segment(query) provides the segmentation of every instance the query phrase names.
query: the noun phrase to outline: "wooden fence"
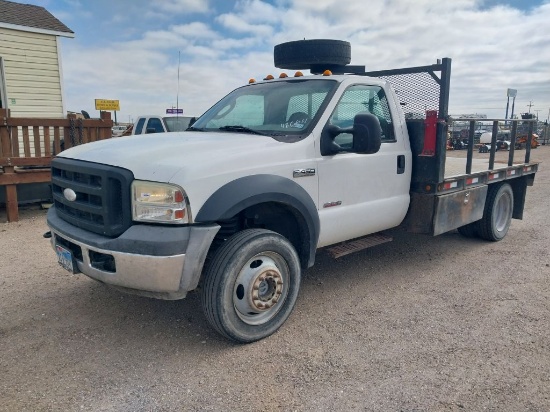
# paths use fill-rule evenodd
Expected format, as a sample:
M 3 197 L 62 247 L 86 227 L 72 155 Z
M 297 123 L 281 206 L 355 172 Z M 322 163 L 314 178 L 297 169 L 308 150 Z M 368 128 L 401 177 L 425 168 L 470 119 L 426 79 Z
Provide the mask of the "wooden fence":
M 51 174 L 50 167 L 53 156 L 70 147 L 112 137 L 111 128 L 113 124 L 110 112 L 101 112 L 101 119 L 80 119 L 73 115 L 68 115 L 67 119 L 25 118 L 11 118 L 8 110 L 0 108 L 0 187 L 5 186 L 7 219 L 9 223 L 19 219 L 17 193 L 17 185 L 33 183 L 45 183 L 51 181 Z

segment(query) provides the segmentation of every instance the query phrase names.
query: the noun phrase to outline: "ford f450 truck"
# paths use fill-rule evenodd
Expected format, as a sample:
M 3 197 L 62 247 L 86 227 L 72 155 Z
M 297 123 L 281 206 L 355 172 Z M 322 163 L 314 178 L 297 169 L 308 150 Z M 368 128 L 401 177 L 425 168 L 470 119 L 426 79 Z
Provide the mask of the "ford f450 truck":
M 497 241 L 506 235 L 512 218 L 522 219 L 527 186 L 532 185 L 539 164 L 531 162 L 529 144 L 521 161 L 514 160 L 516 122 L 512 128 L 508 163 L 496 163 L 494 150 L 483 159 L 473 158 L 475 118 L 471 122 L 467 159 L 455 159 L 446 155 L 451 60 L 447 58 L 428 66 L 368 72 L 361 66 L 350 66 L 350 43 L 334 40 L 304 40 L 275 46 L 275 66 L 289 70 L 309 69 L 314 74 L 305 76 L 299 71 L 254 81 L 227 94 L 184 132 L 126 137 L 86 144 L 62 152 L 52 163 L 53 206 L 46 217 L 59 263 L 74 274 L 79 272 L 122 291 L 160 299 L 182 299 L 190 291 L 199 291 L 206 319 L 221 335 L 238 342 L 257 341 L 275 332 L 290 315 L 298 295 L 302 271 L 314 265 L 317 250 L 325 248 L 336 257 L 392 239 L 381 231 L 401 225 L 411 232 L 436 235 L 456 229 L 463 235 Z M 499 121 L 494 119 L 493 141 L 497 136 Z

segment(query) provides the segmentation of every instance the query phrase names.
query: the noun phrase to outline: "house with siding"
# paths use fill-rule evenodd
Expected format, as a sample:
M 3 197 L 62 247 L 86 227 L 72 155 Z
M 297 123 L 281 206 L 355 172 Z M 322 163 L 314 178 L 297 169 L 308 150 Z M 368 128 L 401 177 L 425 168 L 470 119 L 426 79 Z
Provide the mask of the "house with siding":
M 65 116 L 65 104 L 63 94 L 63 83 L 60 44 L 60 37 L 74 38 L 74 32 L 56 18 L 43 7 L 0 0 L 0 107 L 9 109 L 12 117 L 61 118 Z

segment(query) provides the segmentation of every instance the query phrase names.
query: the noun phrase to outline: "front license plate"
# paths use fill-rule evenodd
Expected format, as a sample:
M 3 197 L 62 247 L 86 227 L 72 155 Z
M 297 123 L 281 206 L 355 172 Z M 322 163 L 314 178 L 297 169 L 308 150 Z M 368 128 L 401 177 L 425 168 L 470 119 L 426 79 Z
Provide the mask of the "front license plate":
M 72 273 L 78 273 L 75 270 L 76 265 L 71 251 L 59 245 L 56 245 L 56 253 L 58 258 L 58 262 L 63 268 Z

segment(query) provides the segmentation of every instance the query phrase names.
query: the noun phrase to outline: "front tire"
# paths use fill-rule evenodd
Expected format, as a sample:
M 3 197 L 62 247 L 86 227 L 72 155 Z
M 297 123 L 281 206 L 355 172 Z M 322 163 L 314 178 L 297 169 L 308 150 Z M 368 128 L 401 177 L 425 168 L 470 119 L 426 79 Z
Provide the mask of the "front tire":
M 499 185 L 494 184 L 489 186 L 483 217 L 478 223 L 478 232 L 480 237 L 486 240 L 495 241 L 500 241 L 505 237 L 510 227 L 513 211 L 514 201 L 512 188 L 507 182 Z
M 207 320 L 213 328 L 228 339 L 241 343 L 253 342 L 264 338 L 274 333 L 286 320 L 293 310 L 298 294 L 301 278 L 301 269 L 298 255 L 290 242 L 278 233 L 262 229 L 247 229 L 232 236 L 216 251 L 206 272 L 201 299 L 202 306 Z

